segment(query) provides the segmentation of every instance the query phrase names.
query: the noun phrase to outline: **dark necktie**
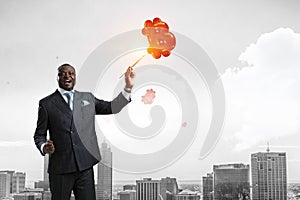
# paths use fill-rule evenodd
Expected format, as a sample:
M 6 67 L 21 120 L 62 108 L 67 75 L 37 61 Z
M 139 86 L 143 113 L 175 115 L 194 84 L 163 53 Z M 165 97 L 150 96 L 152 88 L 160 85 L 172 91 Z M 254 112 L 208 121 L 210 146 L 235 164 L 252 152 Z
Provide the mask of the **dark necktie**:
M 67 97 L 68 103 L 68 104 L 71 110 L 73 109 L 72 101 L 71 96 L 72 95 L 71 92 L 67 92 L 63 94 Z

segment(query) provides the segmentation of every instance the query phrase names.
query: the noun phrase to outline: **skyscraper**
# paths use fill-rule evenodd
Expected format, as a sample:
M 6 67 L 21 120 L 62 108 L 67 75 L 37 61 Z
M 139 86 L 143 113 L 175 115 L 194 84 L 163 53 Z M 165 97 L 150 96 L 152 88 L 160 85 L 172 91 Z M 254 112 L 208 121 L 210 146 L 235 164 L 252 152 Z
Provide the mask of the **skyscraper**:
M 44 191 L 50 191 L 49 184 L 48 166 L 49 160 L 49 154 L 46 154 L 44 157 L 44 165 L 43 176 L 43 180 L 41 181 L 35 182 L 34 185 L 35 188 L 43 188 Z
M 111 150 L 108 146 L 107 143 L 103 142 L 101 146 L 101 156 L 102 158 L 99 164 L 98 165 L 98 170 L 97 189 L 97 200 L 112 200 L 112 154 Z
M 26 173 L 20 172 L 15 172 L 14 174 L 13 172 L 12 181 L 12 193 L 20 193 L 24 192 L 25 189 L 25 185 Z
M 4 173 L 4 172 L 10 175 L 10 193 L 12 193 L 12 190 L 13 186 L 12 185 L 13 183 L 12 178 L 13 180 L 13 175 L 15 172 L 16 171 L 8 170 L 4 170 L 0 171 L 0 173 Z
M 49 154 L 46 154 L 44 157 L 44 168 L 43 177 L 43 181 L 48 184 L 49 184 L 49 180 L 48 169 L 49 158 Z
M 160 184 L 160 194 L 163 200 L 175 200 L 175 196 L 178 192 L 178 185 L 176 179 L 177 178 L 173 178 L 167 177 L 166 178 L 162 178 Z
M 25 187 L 25 185 L 26 173 L 21 172 L 17 172 L 10 170 L 3 170 L 5 171 L 0 171 L 0 173 L 6 173 L 8 174 L 10 179 L 9 182 L 9 193 L 20 193 L 24 191 Z
M 150 178 L 145 178 L 142 180 L 137 180 L 136 183 L 136 200 L 161 200 L 160 189 L 160 180 L 153 180 Z
M 203 200 L 213 200 L 213 173 L 208 173 L 206 177 L 205 175 L 202 179 L 203 181 L 202 187 L 203 185 Z
M 10 193 L 11 177 L 11 175 L 7 172 L 0 172 L 0 198 L 4 197 L 8 197 Z
M 249 165 L 239 164 L 226 164 L 224 165 L 214 165 L 213 167 L 214 179 L 214 199 L 217 200 L 224 200 L 228 199 L 233 200 L 238 199 L 240 198 L 245 199 L 249 197 L 250 190 L 249 175 Z
M 252 194 L 253 192 L 252 199 L 255 200 L 287 200 L 287 182 L 286 159 L 286 153 L 282 152 L 270 152 L 269 147 L 266 152 L 262 152 L 251 154 L 251 161 L 252 183 Z

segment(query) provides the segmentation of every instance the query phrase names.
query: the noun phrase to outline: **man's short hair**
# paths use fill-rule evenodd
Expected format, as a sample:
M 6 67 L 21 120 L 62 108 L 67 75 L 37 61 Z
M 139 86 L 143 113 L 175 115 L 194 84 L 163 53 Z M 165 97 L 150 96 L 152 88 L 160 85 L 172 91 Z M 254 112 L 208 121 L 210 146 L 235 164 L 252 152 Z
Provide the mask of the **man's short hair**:
M 73 68 L 74 71 L 76 71 L 74 67 L 71 65 L 67 63 L 63 63 L 65 64 L 60 65 L 57 69 L 59 73 L 61 71 L 63 67 L 68 66 L 72 68 Z

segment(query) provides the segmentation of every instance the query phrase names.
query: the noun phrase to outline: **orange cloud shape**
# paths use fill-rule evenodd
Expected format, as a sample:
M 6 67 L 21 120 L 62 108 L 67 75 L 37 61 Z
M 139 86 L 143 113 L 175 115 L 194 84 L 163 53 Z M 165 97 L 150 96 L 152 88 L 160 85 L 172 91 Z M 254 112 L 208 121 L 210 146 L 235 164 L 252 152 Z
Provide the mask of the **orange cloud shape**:
M 144 28 L 142 30 L 142 34 L 146 36 L 147 36 L 149 44 L 147 51 L 150 54 L 156 59 L 158 59 L 163 55 L 164 57 L 168 57 L 173 49 L 175 48 L 176 43 L 176 39 L 173 33 L 169 32 L 169 27 L 167 23 L 162 21 L 160 18 L 154 18 L 153 21 L 149 20 L 146 20 L 144 24 Z

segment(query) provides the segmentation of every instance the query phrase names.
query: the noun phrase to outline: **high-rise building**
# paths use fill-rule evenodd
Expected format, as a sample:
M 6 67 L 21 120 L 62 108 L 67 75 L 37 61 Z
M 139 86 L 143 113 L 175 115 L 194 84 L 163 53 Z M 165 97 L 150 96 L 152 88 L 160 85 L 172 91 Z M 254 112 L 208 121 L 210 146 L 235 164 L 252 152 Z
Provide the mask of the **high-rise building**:
M 202 179 L 203 183 L 202 182 L 203 190 L 203 200 L 213 200 L 213 173 L 208 173 L 206 177 L 205 175 Z
M 175 195 L 178 194 L 178 185 L 176 179 L 177 178 L 173 178 L 167 177 L 166 178 L 162 178 L 160 184 L 160 194 L 163 200 L 175 200 Z
M 112 200 L 112 154 L 111 150 L 108 146 L 107 143 L 103 142 L 101 146 L 101 156 L 102 158 L 99 164 L 98 165 L 98 173 L 96 194 L 97 196 L 97 200 Z
M 25 185 L 26 173 L 21 172 L 17 172 L 10 170 L 6 170 L 4 171 L 0 171 L 0 173 L 5 173 L 9 174 L 10 179 L 9 182 L 10 184 L 9 189 L 9 193 L 20 193 L 24 191 L 25 187 Z
M 222 200 L 231 199 L 229 200 L 237 199 L 242 198 L 240 199 L 245 199 L 249 198 L 250 194 L 249 171 L 249 165 L 239 164 L 226 164 L 222 165 L 214 165 L 213 167 L 214 179 L 214 199 L 217 200 Z
M 45 183 L 46 184 L 48 183 L 49 185 L 49 177 L 48 172 L 49 158 L 49 154 L 46 154 L 44 157 L 44 167 L 43 176 L 43 180 Z
M 150 178 L 144 178 L 144 179 L 136 181 L 136 200 L 161 200 L 160 189 L 160 180 L 153 180 Z
M 266 152 L 262 152 L 251 154 L 251 161 L 252 183 L 252 200 L 286 200 L 287 198 L 287 180 L 286 157 L 286 153 L 282 152 L 270 152 L 269 147 Z
M 184 190 L 182 191 L 176 195 L 175 196 L 175 200 L 200 200 L 200 195 L 196 192 L 188 190 Z
M 43 188 L 44 191 L 50 191 L 49 184 L 48 166 L 49 160 L 49 154 L 46 154 L 44 157 L 44 166 L 43 175 L 43 179 L 42 181 L 38 181 L 34 183 L 34 187 L 37 188 Z
M 25 185 L 26 173 L 20 172 L 15 172 L 14 174 L 13 172 L 12 181 L 12 193 L 20 193 L 24 192 L 25 189 Z
M 15 172 L 16 171 L 8 170 L 4 170 L 0 171 L 0 173 L 3 172 L 5 172 L 9 174 L 10 176 L 10 193 L 12 193 L 12 187 L 13 189 L 12 183 L 13 185 L 13 181 L 12 178 L 13 180 L 13 175 Z
M 0 172 L 0 198 L 4 197 L 8 197 L 10 193 L 11 177 L 11 175 L 7 172 Z

